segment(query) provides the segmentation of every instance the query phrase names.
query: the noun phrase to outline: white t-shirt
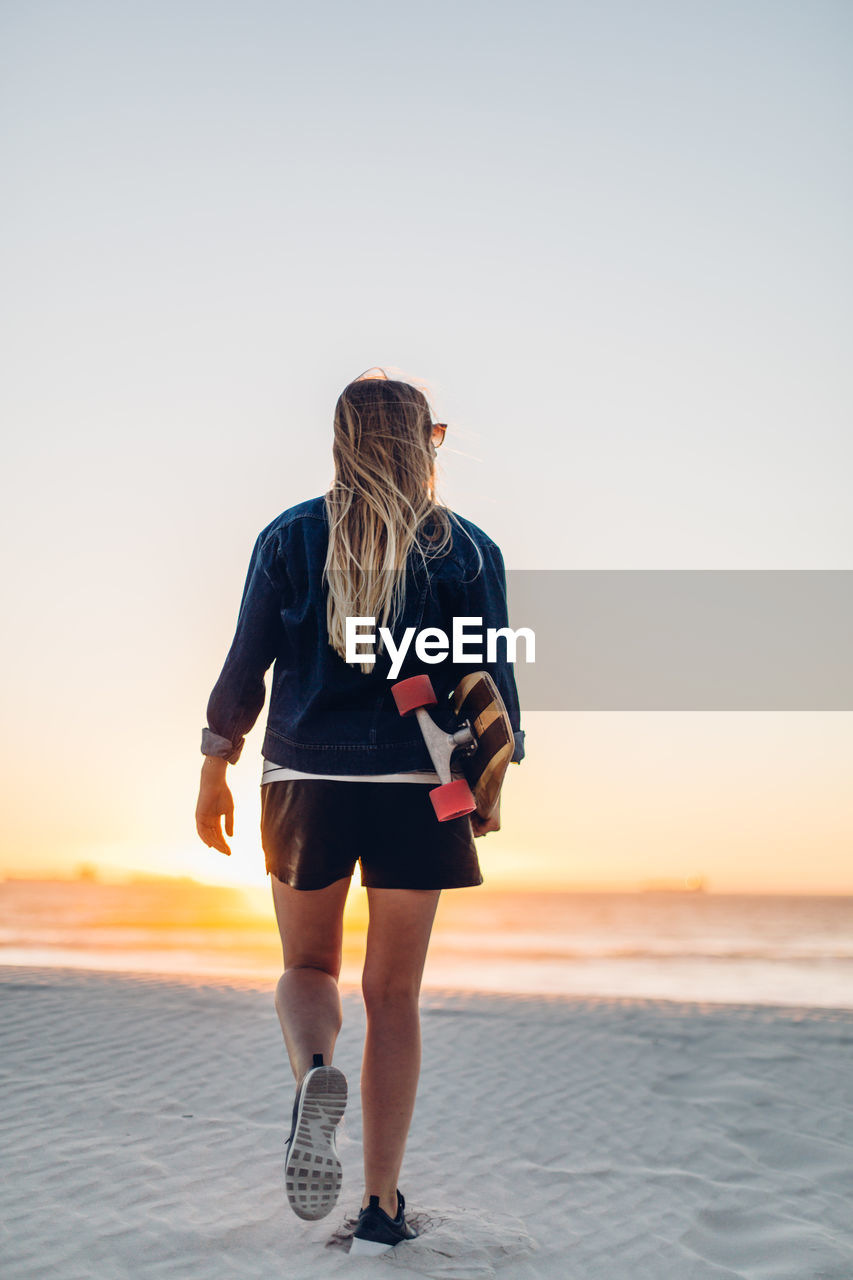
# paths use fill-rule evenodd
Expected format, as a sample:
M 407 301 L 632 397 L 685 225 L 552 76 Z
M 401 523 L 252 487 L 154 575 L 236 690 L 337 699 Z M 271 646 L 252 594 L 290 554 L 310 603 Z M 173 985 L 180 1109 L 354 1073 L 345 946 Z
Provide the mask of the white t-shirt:
M 363 775 L 335 775 L 312 773 L 281 766 L 265 759 L 263 759 L 262 785 L 279 780 L 304 779 L 346 781 L 395 782 L 440 785 L 440 777 L 433 771 L 417 771 Z

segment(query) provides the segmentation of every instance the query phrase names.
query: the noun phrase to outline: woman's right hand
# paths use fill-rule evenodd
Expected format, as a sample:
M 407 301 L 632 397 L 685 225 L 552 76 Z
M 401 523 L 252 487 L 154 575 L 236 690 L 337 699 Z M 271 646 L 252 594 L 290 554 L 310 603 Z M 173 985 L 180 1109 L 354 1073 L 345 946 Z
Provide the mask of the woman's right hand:
M 225 832 L 229 837 L 233 836 L 233 818 L 234 808 L 233 797 L 225 779 L 227 761 L 219 757 L 206 756 L 201 771 L 201 779 L 196 812 L 196 825 L 199 836 L 207 846 L 215 848 L 229 856 L 231 851 L 222 834 L 221 819 L 225 817 Z
M 495 807 L 487 818 L 482 818 L 479 814 L 475 812 L 470 815 L 473 833 L 474 837 L 477 838 L 500 829 L 500 795 Z

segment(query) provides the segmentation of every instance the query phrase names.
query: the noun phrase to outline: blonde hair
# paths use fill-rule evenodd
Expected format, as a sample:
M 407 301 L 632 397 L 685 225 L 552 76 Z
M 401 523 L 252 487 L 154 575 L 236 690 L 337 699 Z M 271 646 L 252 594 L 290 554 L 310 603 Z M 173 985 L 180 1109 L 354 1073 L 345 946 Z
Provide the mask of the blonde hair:
M 432 415 L 426 396 L 416 386 L 369 372 L 345 387 L 335 408 L 333 451 L 335 478 L 325 500 L 330 532 L 323 578 L 328 585 L 327 626 L 329 645 L 345 659 L 345 618 L 374 617 L 378 626 L 391 626 L 399 616 L 405 599 L 406 567 L 413 547 L 423 562 L 448 550 L 452 539 L 451 513 L 435 494 L 435 454 L 432 442 Z M 371 663 L 360 662 L 362 672 L 371 671 Z

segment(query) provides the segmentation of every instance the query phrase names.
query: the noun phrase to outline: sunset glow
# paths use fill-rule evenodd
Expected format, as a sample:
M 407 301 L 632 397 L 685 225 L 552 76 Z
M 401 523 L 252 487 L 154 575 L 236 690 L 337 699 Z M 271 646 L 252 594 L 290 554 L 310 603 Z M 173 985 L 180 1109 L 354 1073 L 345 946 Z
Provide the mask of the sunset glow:
M 648 23 L 636 8 L 552 11 L 553 42 L 529 30 L 530 52 L 517 66 L 518 26 L 496 11 L 488 72 L 478 26 L 459 17 L 454 41 L 429 24 L 407 43 L 406 76 L 382 51 L 407 38 L 406 15 L 369 37 L 394 89 L 380 154 L 363 160 L 377 120 L 355 46 L 365 37 L 355 9 L 324 35 L 324 89 L 317 98 L 311 57 L 281 74 L 277 50 L 291 46 L 285 9 L 267 8 L 236 53 L 218 22 L 195 24 L 193 8 L 168 11 L 169 40 L 155 39 L 145 17 L 64 7 L 42 20 L 22 5 L 7 14 L 7 91 L 17 106 L 4 164 L 17 198 L 6 212 L 8 344 L 4 415 L 10 426 L 3 579 L 9 611 L 0 646 L 7 725 L 1 752 L 6 795 L 0 875 L 70 875 L 84 862 L 108 879 L 139 871 L 266 888 L 258 822 L 263 713 L 229 779 L 238 803 L 232 858 L 203 847 L 192 823 L 206 701 L 231 641 L 249 554 L 258 530 L 288 506 L 324 491 L 332 477 L 331 412 L 345 381 L 381 368 L 422 385 L 447 432 L 438 469 L 439 494 L 500 544 L 508 569 L 845 569 L 852 544 L 847 376 L 837 336 L 848 331 L 850 291 L 837 286 L 849 256 L 841 40 L 804 10 L 786 9 L 768 42 L 753 44 L 728 14 L 709 10 L 699 39 L 681 17 Z M 702 876 L 709 891 L 853 892 L 853 713 L 532 713 L 521 704 L 529 756 L 508 778 L 501 832 L 480 842 L 486 884 L 630 886 Z M 436 65 L 446 68 L 445 91 L 425 97 L 412 86 L 435 83 Z

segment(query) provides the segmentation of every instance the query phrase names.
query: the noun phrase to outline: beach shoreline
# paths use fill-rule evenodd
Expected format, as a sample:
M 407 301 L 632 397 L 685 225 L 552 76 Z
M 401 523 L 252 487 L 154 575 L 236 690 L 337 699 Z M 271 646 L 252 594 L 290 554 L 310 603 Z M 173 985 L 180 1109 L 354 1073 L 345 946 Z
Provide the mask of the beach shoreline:
M 420 996 L 420 1009 L 445 1003 L 484 1002 L 498 1006 L 531 1003 L 549 1005 L 637 1006 L 643 1008 L 669 1007 L 689 1013 L 708 1013 L 728 1010 L 802 1015 L 815 1014 L 820 1019 L 837 1017 L 853 1021 L 853 1008 L 847 1005 L 821 1005 L 809 1001 L 731 1000 L 712 998 L 684 999 L 672 996 L 649 996 L 618 992 L 505 990 L 497 991 L 465 983 L 456 985 L 449 981 L 445 983 L 423 984 Z M 279 976 L 278 972 L 263 975 L 216 969 L 188 972 L 179 968 L 114 968 L 109 965 L 62 964 L 47 958 L 41 963 L 16 964 L 0 961 L 0 992 L 22 980 L 29 985 L 55 985 L 55 978 L 73 985 L 76 980 L 112 978 L 132 984 L 157 984 L 189 989 L 242 991 L 263 996 L 273 992 Z M 361 1000 L 360 982 L 356 977 L 342 978 L 338 984 L 342 999 Z
M 460 989 L 523 995 L 619 996 L 686 1001 L 853 1008 L 853 898 L 814 897 L 803 901 L 778 895 L 505 893 L 478 889 L 475 894 L 441 895 L 423 978 L 424 989 Z M 22 881 L 0 883 L 0 964 L 184 975 L 206 980 L 276 982 L 281 969 L 281 944 L 271 903 L 247 902 L 240 891 L 185 881 L 131 885 Z M 345 910 L 341 979 L 346 985 L 359 985 L 364 957 L 368 916 L 365 894 L 353 886 Z

